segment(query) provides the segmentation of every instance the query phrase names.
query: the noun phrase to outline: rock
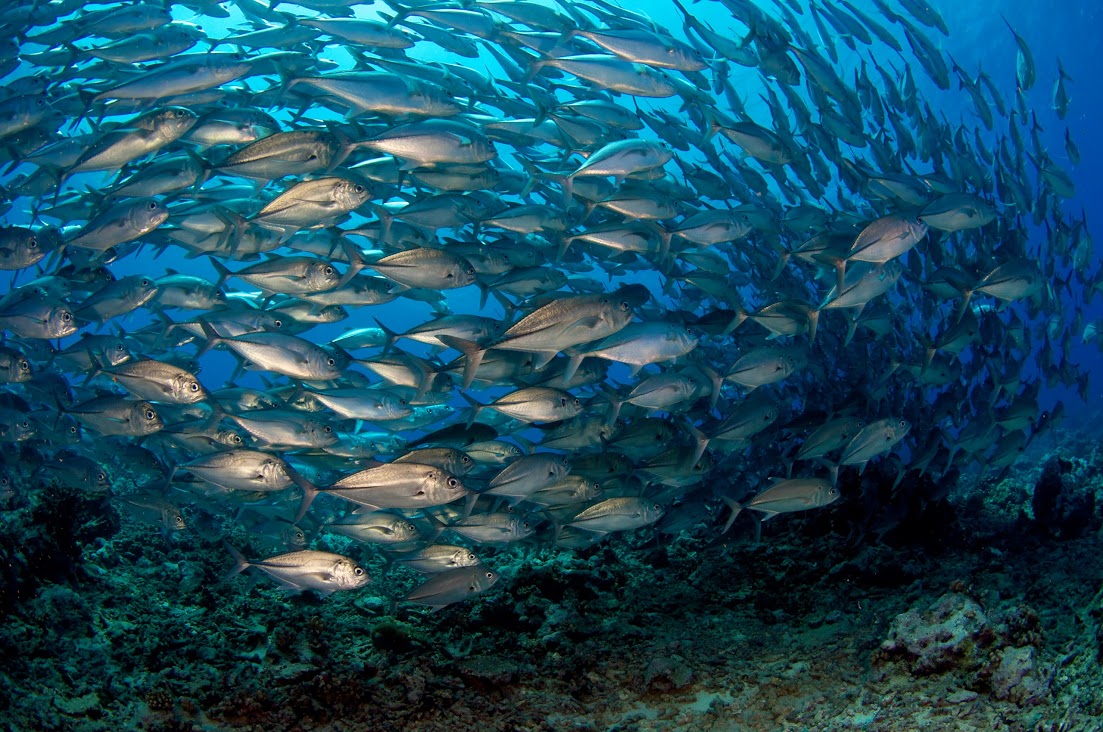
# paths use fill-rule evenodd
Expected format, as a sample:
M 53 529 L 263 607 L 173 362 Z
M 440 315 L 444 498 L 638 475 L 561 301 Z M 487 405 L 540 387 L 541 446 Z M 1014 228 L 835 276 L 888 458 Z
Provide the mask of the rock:
M 1074 474 L 1072 461 L 1052 456 L 1044 465 L 1040 476 L 1034 488 L 1031 504 L 1035 521 L 1039 529 L 1050 536 L 1063 539 L 1071 539 L 1080 536 L 1092 521 L 1095 513 L 1095 494 L 1093 488 Z
M 947 696 L 945 700 L 947 704 L 959 704 L 971 702 L 977 699 L 979 695 L 975 691 L 959 690 Z
M 63 713 L 70 716 L 84 716 L 91 710 L 99 707 L 100 701 L 96 693 L 92 692 L 79 697 L 68 699 L 54 698 L 54 706 Z
M 897 616 L 891 625 L 888 639 L 881 644 L 881 651 L 889 655 L 900 655 L 910 659 L 912 672 L 917 675 L 940 673 L 956 668 L 973 669 L 981 663 L 978 647 L 986 644 L 991 632 L 988 628 L 988 620 L 981 606 L 968 596 L 958 593 L 949 593 L 938 600 L 925 611 L 910 610 Z
M 1002 649 L 999 654 L 999 664 L 990 680 L 993 695 L 998 699 L 1012 701 L 1021 705 L 1035 705 L 1044 702 L 1050 691 L 1050 674 L 1036 667 L 1035 650 L 1032 646 L 1010 647 Z
M 664 692 L 682 688 L 688 685 L 692 682 L 693 675 L 692 671 L 680 656 L 673 655 L 668 657 L 662 656 L 652 659 L 644 673 L 644 682 L 648 690 Z

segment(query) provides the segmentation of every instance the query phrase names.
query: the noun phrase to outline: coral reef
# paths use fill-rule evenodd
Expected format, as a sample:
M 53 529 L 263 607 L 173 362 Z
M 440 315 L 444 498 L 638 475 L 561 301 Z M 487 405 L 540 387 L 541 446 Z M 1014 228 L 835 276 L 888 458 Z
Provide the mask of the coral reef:
M 20 595 L 8 597 L 4 633 L 0 634 L 0 716 L 15 730 L 381 730 L 707 730 L 951 729 L 1017 732 L 1094 730 L 1103 711 L 1103 565 L 1096 512 L 1081 533 L 1056 539 L 1031 528 L 1030 491 L 1044 471 L 1027 464 L 1004 479 L 1019 504 L 990 505 L 965 485 L 915 516 L 930 516 L 923 534 L 900 528 L 885 532 L 882 544 L 857 499 L 834 510 L 765 523 L 758 544 L 750 520 L 720 536 L 717 526 L 657 542 L 642 531 L 575 552 L 542 547 L 513 547 L 487 558 L 505 579 L 482 597 L 435 611 L 397 603 L 376 588 L 322 598 L 311 593 L 286 594 L 269 583 L 245 578 L 222 580 L 231 562 L 221 544 L 188 534 L 170 542 L 154 526 L 118 519 L 95 499 L 61 502 L 51 488 L 23 490 L 16 505 L 3 514 L 5 552 L 17 551 L 22 533 L 36 546 L 49 546 L 50 528 L 32 531 L 34 516 L 74 532 L 71 544 L 51 544 L 50 574 L 24 576 Z M 419 579 L 395 566 L 381 585 L 412 587 Z M 366 553 L 359 559 L 378 577 L 387 565 L 384 556 Z

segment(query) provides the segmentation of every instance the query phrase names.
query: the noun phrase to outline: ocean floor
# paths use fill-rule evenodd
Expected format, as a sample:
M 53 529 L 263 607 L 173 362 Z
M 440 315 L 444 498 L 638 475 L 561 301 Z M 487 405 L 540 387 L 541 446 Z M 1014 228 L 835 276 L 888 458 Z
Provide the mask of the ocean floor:
M 532 546 L 481 554 L 504 577 L 483 596 L 436 612 L 392 602 L 417 580 L 367 551 L 361 556 L 374 579 L 366 590 L 329 596 L 287 595 L 264 576 L 222 579 L 233 563 L 221 543 L 183 532 L 171 543 L 155 527 L 118 514 L 107 499 L 49 487 L 24 489 L 0 516 L 0 727 L 12 730 L 449 730 L 637 730 L 739 732 L 746 730 L 961 730 L 1054 732 L 1103 729 L 1103 449 L 1058 429 L 1003 479 L 963 476 L 949 496 L 929 501 L 931 487 L 911 473 L 891 495 L 910 508 L 887 514 L 876 469 L 862 479 L 844 473 L 843 502 L 815 514 L 784 516 L 763 525 L 761 542 L 754 543 L 754 522 L 745 515 L 722 537 L 720 513 L 696 536 L 662 537 L 643 531 L 579 552 Z M 1034 487 L 1053 494 L 1039 503 Z

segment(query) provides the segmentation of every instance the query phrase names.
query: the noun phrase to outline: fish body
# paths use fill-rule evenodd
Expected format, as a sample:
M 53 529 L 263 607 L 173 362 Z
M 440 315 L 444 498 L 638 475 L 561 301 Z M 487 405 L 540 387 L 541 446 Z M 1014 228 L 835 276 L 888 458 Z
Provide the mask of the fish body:
M 248 561 L 239 552 L 229 547 L 236 563 L 227 576 L 231 577 L 250 568 L 256 568 L 278 581 L 284 588 L 292 591 L 313 590 L 325 596 L 335 591 L 360 589 L 368 584 L 370 579 L 366 571 L 350 558 L 334 553 L 312 550 L 301 550 L 281 554 L 261 560 Z

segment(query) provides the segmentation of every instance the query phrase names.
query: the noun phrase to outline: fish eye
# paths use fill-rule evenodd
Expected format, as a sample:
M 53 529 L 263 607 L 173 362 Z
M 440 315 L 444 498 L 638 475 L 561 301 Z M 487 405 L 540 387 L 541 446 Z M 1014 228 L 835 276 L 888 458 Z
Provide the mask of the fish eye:
M 465 455 L 461 458 L 461 464 L 467 464 L 471 462 L 471 458 L 469 456 Z
M 486 571 L 484 575 L 487 579 L 491 579 L 495 575 L 490 571 Z
M 30 366 L 27 360 L 21 360 L 20 365 L 20 369 L 24 371 L 30 371 Z
M 139 284 L 143 287 L 147 287 L 151 286 L 152 283 L 148 279 L 144 278 L 142 279 L 141 279 Z
M 273 322 L 273 326 L 277 328 L 282 328 L 283 322 L 279 319 L 275 319 Z
M 354 188 L 354 192 L 358 193 L 362 193 L 364 190 L 364 186 L 357 184 Z
M 575 398 L 573 402 L 574 406 L 581 406 L 581 403 L 580 399 L 576 398 Z
M 323 271 L 324 271 L 324 274 L 328 276 L 334 274 L 334 269 L 330 266 L 326 266 Z
M 159 204 L 155 201 L 150 201 L 147 205 L 148 210 L 155 210 L 158 208 Z
M 626 301 L 621 301 L 620 306 L 621 310 L 627 312 L 630 308 L 630 304 Z
M 26 420 L 22 421 L 21 426 L 25 429 L 30 427 L 30 425 L 29 421 Z
M 102 472 L 97 475 L 97 480 L 100 482 L 106 482 L 107 478 L 108 477 Z
M 906 421 L 902 419 L 899 421 L 899 425 L 902 429 L 906 424 Z
M 46 106 L 46 100 L 42 98 L 38 98 L 35 102 L 37 106 L 42 107 Z
M 63 312 L 61 317 L 63 321 L 67 322 L 71 321 L 73 316 L 70 312 L 66 311 L 64 312 Z
M 78 429 L 76 425 L 71 425 L 69 430 L 71 434 L 76 434 L 78 433 Z
M 466 271 L 468 275 L 473 275 L 475 274 L 475 270 L 473 266 L 472 267 L 468 267 Z
M 447 483 L 448 487 L 453 488 L 458 487 L 459 483 L 457 479 L 453 477 L 448 479 Z
M 198 392 L 199 390 L 199 384 L 196 382 L 192 382 L 190 385 L 190 390 L 193 392 Z
M 27 246 L 30 248 L 37 248 L 37 241 L 36 237 L 31 236 L 27 241 Z
M 329 426 L 325 426 L 323 430 L 326 434 L 328 434 L 332 432 L 332 428 Z
M 150 410 L 146 410 L 145 415 L 146 419 L 151 421 L 155 419 L 157 415 L 151 408 Z
M 361 576 L 364 574 L 364 570 L 360 567 L 359 566 L 354 569 L 354 574 L 357 576 Z
M 327 365 L 331 366 L 335 366 L 336 362 L 334 358 L 330 357 L 331 358 L 327 358 Z

